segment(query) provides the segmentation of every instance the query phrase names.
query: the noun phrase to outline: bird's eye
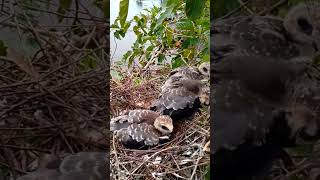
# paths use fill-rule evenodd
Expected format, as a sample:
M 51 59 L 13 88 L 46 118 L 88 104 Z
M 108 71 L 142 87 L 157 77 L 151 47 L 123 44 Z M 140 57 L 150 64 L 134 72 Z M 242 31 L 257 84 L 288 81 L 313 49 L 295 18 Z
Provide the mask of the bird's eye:
M 161 128 L 164 130 L 169 131 L 169 129 L 165 126 L 162 125 Z
M 204 67 L 203 70 L 204 72 L 208 72 L 208 69 Z
M 302 32 L 308 35 L 311 35 L 313 31 L 313 26 L 309 23 L 307 19 L 303 18 L 299 17 L 301 18 L 298 18 L 297 22 Z

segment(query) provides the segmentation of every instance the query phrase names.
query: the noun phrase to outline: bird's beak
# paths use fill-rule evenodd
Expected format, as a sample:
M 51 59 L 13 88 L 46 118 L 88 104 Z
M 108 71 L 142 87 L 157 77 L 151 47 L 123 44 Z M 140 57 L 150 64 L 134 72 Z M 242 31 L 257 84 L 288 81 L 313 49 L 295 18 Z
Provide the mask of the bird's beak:
M 159 138 L 159 139 L 164 140 L 165 140 L 169 139 L 169 136 L 162 136 L 160 137 Z
M 203 83 L 208 83 L 209 81 L 209 79 L 205 79 L 207 78 L 203 79 L 200 81 Z

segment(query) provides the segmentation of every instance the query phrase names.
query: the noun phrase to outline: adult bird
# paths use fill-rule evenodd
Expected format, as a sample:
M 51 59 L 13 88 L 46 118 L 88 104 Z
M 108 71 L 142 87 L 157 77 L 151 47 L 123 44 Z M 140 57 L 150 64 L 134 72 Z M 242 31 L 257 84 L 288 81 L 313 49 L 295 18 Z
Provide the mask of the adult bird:
M 210 63 L 202 63 L 198 68 L 192 67 L 182 67 L 174 70 L 170 73 L 168 78 L 163 85 L 159 96 L 150 109 L 161 113 L 162 114 L 169 115 L 174 121 L 179 120 L 185 119 L 193 116 L 195 112 L 197 112 L 202 105 L 209 105 L 209 97 L 210 93 L 209 86 L 204 82 L 209 79 L 210 73 Z
M 218 60 L 228 56 L 242 55 L 266 57 L 275 59 L 288 60 L 301 56 L 312 57 L 320 50 L 320 2 L 309 2 L 307 3 L 301 3 L 290 9 L 290 10 L 283 20 L 275 17 L 254 15 L 248 16 L 231 17 L 226 19 L 222 19 L 214 20 L 211 32 L 211 54 L 213 62 Z
M 141 149 L 146 148 L 157 145 L 170 139 L 170 135 L 173 130 L 172 120 L 169 116 L 165 115 L 161 115 L 160 113 L 149 110 L 131 110 L 123 112 L 123 114 L 117 117 L 111 119 L 110 126 L 111 131 L 115 132 L 117 139 L 125 146 L 129 148 L 136 149 Z
M 101 152 L 79 152 L 79 153 L 68 155 L 63 158 L 59 159 L 58 158 L 50 161 L 42 167 L 35 171 L 27 174 L 16 179 L 18 180 L 90 180 L 104 180 L 108 178 L 106 162 L 108 161 L 107 153 Z
M 280 155 L 283 147 L 288 147 L 296 145 L 296 140 L 300 138 L 307 140 L 319 137 L 320 121 L 312 107 L 308 102 L 318 94 L 316 82 L 308 79 L 307 72 L 310 67 L 309 60 L 303 58 L 290 61 L 278 61 L 274 59 L 262 58 L 251 56 L 238 56 L 234 57 L 228 56 L 221 61 L 213 65 L 213 75 L 217 82 L 214 87 L 212 115 L 213 113 L 212 126 L 211 160 L 212 175 L 215 179 L 236 180 L 240 180 L 262 179 L 259 175 L 273 158 Z

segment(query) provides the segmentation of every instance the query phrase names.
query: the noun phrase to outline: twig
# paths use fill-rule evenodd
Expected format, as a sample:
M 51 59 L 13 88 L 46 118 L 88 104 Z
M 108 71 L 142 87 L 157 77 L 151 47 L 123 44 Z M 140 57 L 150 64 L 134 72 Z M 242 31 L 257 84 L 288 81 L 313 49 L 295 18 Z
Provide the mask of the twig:
M 149 157 L 147 158 L 148 159 L 143 162 L 131 172 L 131 174 L 135 173 L 140 167 L 150 159 L 155 156 L 162 152 L 177 148 L 178 147 L 173 146 L 175 147 L 171 147 L 164 149 L 163 149 L 155 153 Z
M 159 53 L 162 53 L 164 49 L 163 45 L 161 45 L 161 47 L 157 52 L 157 53 L 152 55 L 152 56 L 148 62 L 143 69 L 147 69 L 151 64 L 155 62 L 156 58 L 157 57 L 161 54 Z
M 251 9 L 247 7 L 245 3 L 241 0 L 238 0 L 238 1 L 241 5 L 243 7 L 251 14 L 255 14 L 254 13 Z
M 269 11 L 270 12 L 277 8 L 279 6 L 280 6 L 288 1 L 289 0 L 281 0 L 279 1 L 272 6 L 271 9 L 267 9 L 262 11 L 257 14 L 259 15 L 263 15 L 267 12 Z

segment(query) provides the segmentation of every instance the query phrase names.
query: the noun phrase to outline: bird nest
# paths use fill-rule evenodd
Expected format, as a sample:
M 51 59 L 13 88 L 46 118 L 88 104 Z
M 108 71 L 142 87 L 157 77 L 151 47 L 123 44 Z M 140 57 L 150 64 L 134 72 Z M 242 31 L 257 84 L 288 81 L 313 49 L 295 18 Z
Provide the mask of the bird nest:
M 145 150 L 126 149 L 113 135 L 111 138 L 110 163 L 112 179 L 204 179 L 208 173 L 209 169 L 210 157 L 205 146 L 210 137 L 210 127 L 208 111 L 203 109 L 200 114 L 196 114 L 192 120 L 184 122 L 175 127 L 173 138 L 170 142 Z M 151 70 L 147 72 L 134 71 L 129 73 L 125 73 L 118 69 L 119 72 L 123 72 L 121 81 L 113 81 L 111 84 L 111 108 L 114 116 L 118 115 L 121 111 L 131 109 L 143 109 L 148 108 L 157 97 L 160 91 L 160 87 L 163 83 L 168 74 L 169 69 Z M 139 80 L 139 84 L 135 83 L 137 77 Z
M 39 168 L 39 160 L 42 155 L 49 154 L 54 154 L 58 155 L 82 151 L 107 151 L 108 147 L 105 140 L 106 134 L 105 130 L 107 126 L 106 120 L 108 116 L 106 111 L 107 107 L 107 81 L 106 76 L 108 72 L 107 61 L 99 60 L 107 57 L 107 42 L 97 43 L 95 48 L 88 50 L 86 46 L 73 47 L 71 37 L 62 36 L 58 32 L 41 29 L 36 29 L 28 24 L 17 24 L 28 34 L 36 34 L 40 48 L 38 52 L 32 57 L 11 48 L 7 48 L 7 56 L 1 56 L 0 81 L 0 143 L 0 176 L 18 176 Z M 95 67 L 90 68 L 85 64 L 91 57 Z M 37 33 L 42 30 L 46 33 Z M 85 31 L 89 29 L 80 28 Z M 106 29 L 108 27 L 101 24 Z

